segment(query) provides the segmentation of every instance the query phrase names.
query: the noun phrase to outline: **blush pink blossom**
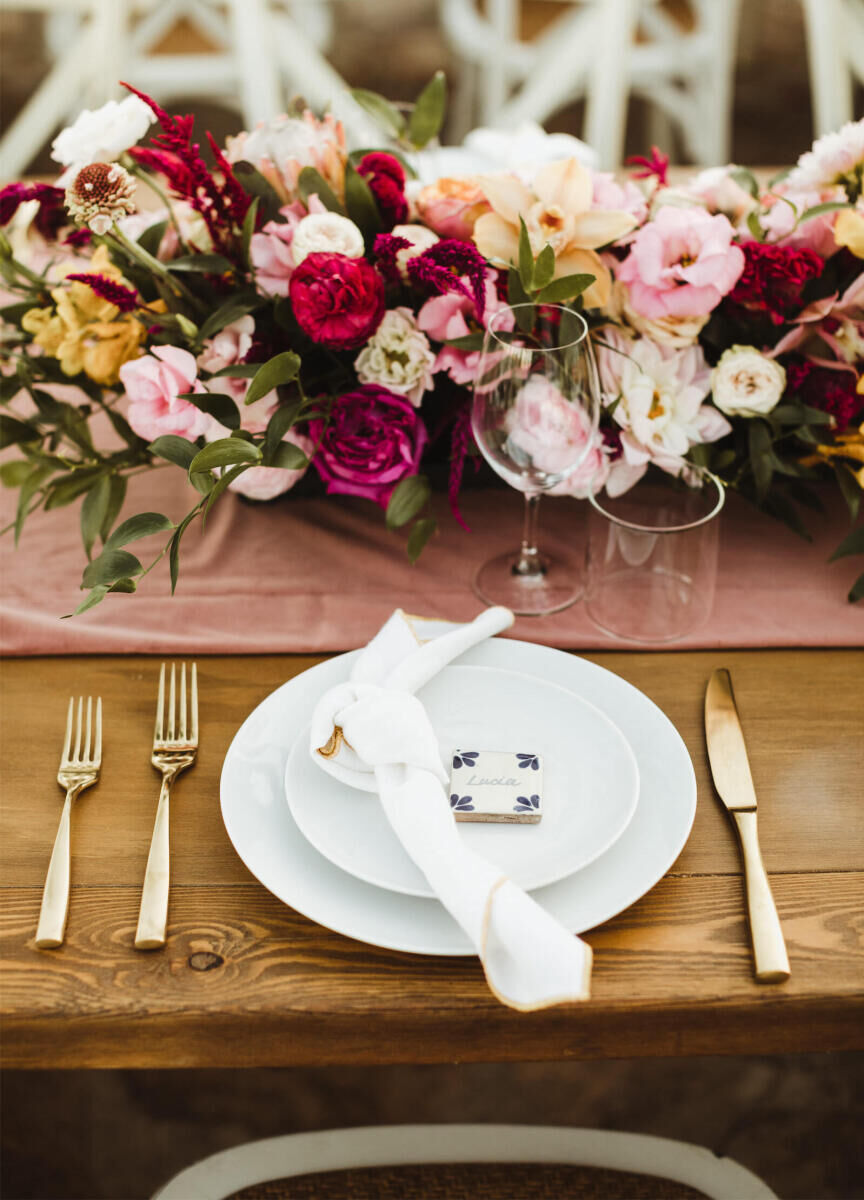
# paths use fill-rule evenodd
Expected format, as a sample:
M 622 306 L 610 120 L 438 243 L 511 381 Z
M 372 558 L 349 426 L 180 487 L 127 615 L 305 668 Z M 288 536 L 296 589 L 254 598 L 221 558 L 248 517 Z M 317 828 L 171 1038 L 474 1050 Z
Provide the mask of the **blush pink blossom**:
M 767 241 L 798 249 L 811 250 L 823 258 L 828 258 L 836 252 L 836 243 L 834 237 L 834 227 L 838 213 L 834 211 L 823 213 L 799 223 L 801 217 L 808 210 L 824 202 L 843 200 L 842 189 L 831 189 L 803 191 L 784 190 L 781 186 L 776 192 L 765 197 L 766 210 L 760 217 L 760 223 L 767 233 Z M 741 231 L 742 240 L 752 240 L 752 236 L 746 228 Z
M 744 269 L 745 259 L 741 249 L 732 243 L 736 231 L 724 215 L 710 215 L 702 208 L 665 205 L 659 209 L 653 220 L 635 235 L 628 257 L 616 269 L 617 278 L 628 285 L 631 305 L 638 314 L 651 319 L 703 316 L 712 311 L 734 286 Z
M 270 501 L 292 489 L 303 478 L 309 465 L 296 469 L 285 469 L 273 467 L 250 467 L 228 485 L 228 490 L 256 501 Z M 314 448 L 311 440 L 305 435 L 290 431 L 282 441 L 296 446 L 311 460 Z M 223 436 L 227 436 L 227 430 Z
M 530 455 L 535 468 L 550 475 L 563 477 L 550 489 L 551 494 L 585 497 L 602 487 L 608 474 L 608 463 L 599 432 L 592 430 L 588 417 L 578 404 L 570 403 L 553 383 L 542 375 L 536 375 L 529 378 L 520 392 L 508 421 L 508 441 L 513 441 L 522 453 Z
M 184 393 L 202 393 L 206 390 L 197 378 L 197 360 L 187 351 L 173 346 L 162 346 L 153 348 L 152 353 L 125 363 L 120 367 L 119 374 L 129 400 L 127 418 L 134 432 L 148 442 L 169 433 L 193 440 L 209 431 L 213 420 L 180 395 Z
M 282 221 L 268 221 L 259 233 L 254 234 L 250 243 L 250 260 L 255 271 L 256 285 L 263 295 L 287 297 L 291 276 L 295 267 L 292 245 L 295 231 L 301 220 L 308 215 L 328 211 L 316 195 L 309 196 L 309 207 L 298 201 L 283 207 L 279 210 Z
M 418 313 L 417 326 L 435 341 L 444 342 L 469 335 L 472 331 L 469 319 L 476 330 L 480 325 L 474 301 L 461 293 L 450 292 L 428 299 Z M 445 371 L 457 384 L 469 384 L 473 382 L 480 356 L 480 351 L 467 351 L 445 345 L 438 353 L 432 368 L 434 373 Z M 486 322 L 508 306 L 498 298 L 491 274 L 485 281 L 485 309 L 484 318 Z M 511 331 L 514 326 L 513 316 L 509 312 L 496 323 L 496 329 Z
M 615 210 L 627 212 L 641 225 L 648 217 L 648 203 L 644 193 L 637 184 L 630 180 L 618 181 L 613 172 L 593 172 L 593 183 L 592 207 L 607 210 Z
M 242 363 L 252 346 L 255 329 L 254 318 L 247 314 L 226 326 L 212 338 L 205 341 L 203 349 L 197 360 L 199 368 L 212 374 L 231 366 Z M 265 430 L 270 417 L 278 403 L 276 390 L 271 391 L 250 406 L 245 406 L 245 396 L 251 382 L 249 378 L 224 375 L 206 381 L 206 389 L 211 392 L 229 395 L 237 404 L 241 414 L 241 427 L 252 433 L 260 433 Z M 221 436 L 228 436 L 230 431 L 226 431 Z

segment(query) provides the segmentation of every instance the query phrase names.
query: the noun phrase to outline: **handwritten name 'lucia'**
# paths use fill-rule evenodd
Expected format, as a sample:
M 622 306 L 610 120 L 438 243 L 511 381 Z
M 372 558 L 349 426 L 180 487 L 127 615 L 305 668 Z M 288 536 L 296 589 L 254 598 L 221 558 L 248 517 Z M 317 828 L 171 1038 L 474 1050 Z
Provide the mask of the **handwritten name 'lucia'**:
M 501 777 L 493 778 L 479 777 L 473 774 L 467 781 L 466 787 L 491 786 L 500 786 L 513 787 L 518 786 L 518 779 L 511 777 Z

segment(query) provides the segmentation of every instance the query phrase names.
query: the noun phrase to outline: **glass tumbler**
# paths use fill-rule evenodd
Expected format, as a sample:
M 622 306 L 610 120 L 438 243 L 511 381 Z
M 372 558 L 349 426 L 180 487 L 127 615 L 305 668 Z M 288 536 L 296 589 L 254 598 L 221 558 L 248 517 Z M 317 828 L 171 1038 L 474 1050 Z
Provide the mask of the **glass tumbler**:
M 693 469 L 686 479 L 650 473 L 620 497 L 590 496 L 586 573 L 586 609 L 594 624 L 619 639 L 643 643 L 666 643 L 680 638 L 704 624 L 713 609 L 719 544 L 719 515 L 725 502 L 725 490 L 721 481 L 708 471 Z

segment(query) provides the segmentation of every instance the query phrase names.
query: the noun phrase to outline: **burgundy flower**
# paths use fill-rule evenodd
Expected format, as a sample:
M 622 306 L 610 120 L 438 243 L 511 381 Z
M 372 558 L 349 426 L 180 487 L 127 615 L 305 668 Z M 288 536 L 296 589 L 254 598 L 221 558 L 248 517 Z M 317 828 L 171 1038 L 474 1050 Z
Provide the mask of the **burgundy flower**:
M 139 304 L 138 294 L 136 290 L 118 283 L 106 276 L 98 273 L 83 272 L 66 275 L 66 281 L 76 281 L 86 284 L 98 296 L 116 306 L 121 313 L 127 313 L 133 311 Z
M 415 285 L 439 294 L 458 292 L 474 301 L 478 316 L 482 321 L 485 308 L 485 289 L 488 267 L 486 261 L 474 246 L 456 239 L 443 239 L 408 262 L 408 274 Z
M 853 371 L 818 366 L 808 361 L 790 363 L 787 367 L 787 393 L 809 407 L 828 413 L 834 418 L 836 433 L 842 433 L 852 424 L 864 420 L 864 397 L 856 392 L 856 377 Z
M 373 152 L 364 156 L 357 168 L 359 174 L 364 177 L 375 198 L 380 215 L 387 229 L 404 222 L 408 215 L 408 205 L 404 195 L 405 181 L 405 172 L 400 162 L 392 155 L 381 152 Z
M 49 241 L 56 238 L 60 229 L 69 224 L 64 204 L 64 190 L 44 183 L 27 184 L 23 183 L 12 183 L 0 190 L 0 225 L 5 225 L 10 221 L 21 204 L 34 199 L 39 202 L 39 210 L 35 219 L 35 225 L 41 235 Z
M 658 187 L 667 187 L 667 177 L 670 160 L 669 156 L 661 152 L 656 145 L 652 145 L 650 156 L 632 156 L 626 159 L 626 164 L 634 167 L 639 166 L 641 170 L 633 172 L 634 178 L 643 179 L 656 178 Z
M 377 268 L 389 282 L 398 284 L 401 280 L 397 259 L 399 252 L 404 249 L 410 249 L 412 243 L 406 238 L 388 233 L 376 235 L 373 249 Z
M 318 448 L 312 462 L 326 485 L 327 492 L 361 496 L 375 501 L 385 508 L 395 485 L 408 476 L 416 474 L 427 439 L 426 430 L 416 410 L 406 398 L 370 383 L 338 397 L 333 402 L 329 421 L 320 419 L 310 423 L 309 435 Z
M 312 252 L 293 271 L 290 282 L 289 294 L 295 317 L 303 331 L 315 342 L 331 349 L 341 350 L 355 348 L 367 341 L 378 327 L 385 310 L 384 284 L 381 277 L 370 263 L 363 258 L 355 259 L 336 253 Z
M 766 313 L 775 325 L 785 324 L 806 305 L 801 294 L 806 282 L 821 275 L 824 265 L 823 260 L 812 250 L 753 241 L 745 243 L 741 246 L 745 256 L 745 268 L 729 297 L 732 302 L 747 308 Z

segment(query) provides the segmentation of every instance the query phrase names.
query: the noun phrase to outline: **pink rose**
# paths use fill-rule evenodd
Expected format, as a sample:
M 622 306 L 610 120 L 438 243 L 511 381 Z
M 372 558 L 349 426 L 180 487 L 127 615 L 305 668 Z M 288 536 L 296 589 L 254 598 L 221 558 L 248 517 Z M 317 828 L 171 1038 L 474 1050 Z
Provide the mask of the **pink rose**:
M 708 314 L 734 286 L 744 269 L 745 261 L 741 248 L 733 244 L 734 228 L 724 215 L 710 215 L 701 208 L 667 205 L 660 208 L 653 220 L 635 235 L 628 257 L 617 268 L 617 277 L 629 286 L 631 308 L 644 317 L 658 319 L 669 316 L 692 317 Z
M 526 381 L 508 418 L 508 438 L 532 459 L 535 468 L 551 475 L 563 475 L 562 479 L 550 490 L 552 494 L 577 496 L 583 498 L 602 487 L 608 472 L 608 465 L 599 433 L 592 430 L 588 417 L 578 404 L 568 402 L 558 388 L 542 375 L 533 375 Z M 576 470 L 569 471 L 575 460 L 580 460 Z
M 243 363 L 252 346 L 255 329 L 255 322 L 251 315 L 245 315 L 225 327 L 212 338 L 207 340 L 198 359 L 198 367 L 213 374 L 227 367 Z M 250 406 L 245 406 L 245 396 L 251 382 L 249 378 L 227 375 L 208 380 L 205 386 L 208 391 L 228 395 L 236 402 L 241 414 L 241 427 L 252 433 L 263 433 L 278 402 L 278 397 L 274 389 Z M 218 436 L 229 436 L 230 431 L 226 430 Z
M 228 485 L 229 490 L 256 501 L 267 501 L 272 500 L 292 489 L 306 473 L 307 467 L 294 470 L 271 467 L 250 467 L 239 475 L 233 482 Z M 312 441 L 304 435 L 290 431 L 282 441 L 296 446 L 311 460 L 314 447 Z
M 279 213 L 283 220 L 267 222 L 259 233 L 254 234 L 250 243 L 250 259 L 255 271 L 255 280 L 259 291 L 266 296 L 288 296 L 290 279 L 295 266 L 292 246 L 295 230 L 302 219 L 311 213 L 323 213 L 327 211 L 317 195 L 310 195 L 308 209 L 299 201 L 281 208 Z
M 322 419 L 311 422 L 309 432 L 318 449 L 313 462 L 325 484 L 327 492 L 361 496 L 375 501 L 385 508 L 396 484 L 405 477 L 416 474 L 427 438 L 426 430 L 416 411 L 407 398 L 370 383 L 334 399 L 329 421 Z
M 467 322 L 471 319 L 475 332 L 481 326 L 473 300 L 460 293 L 450 292 L 427 300 L 418 313 L 418 327 L 433 339 L 442 342 L 466 336 L 473 331 Z M 480 356 L 480 351 L 467 351 L 445 345 L 439 352 L 433 365 L 433 372 L 445 371 L 457 384 L 469 384 L 473 382 Z M 487 323 L 491 317 L 508 306 L 499 298 L 490 272 L 485 283 L 485 319 Z M 497 329 L 510 331 L 515 324 L 510 312 L 495 325 Z
M 152 353 L 125 363 L 120 367 L 119 374 L 129 400 L 127 418 L 134 432 L 149 442 L 163 435 L 174 434 L 193 440 L 210 430 L 212 419 L 188 401 L 180 398 L 182 393 L 203 393 L 205 389 L 197 378 L 196 359 L 187 351 L 173 346 L 161 346 L 153 349 Z
M 478 181 L 468 178 L 442 178 L 422 189 L 415 198 L 415 207 L 419 219 L 441 237 L 471 241 L 475 223 L 480 216 L 491 211 L 491 207 Z
M 292 274 L 289 289 L 294 314 L 302 330 L 316 343 L 337 350 L 356 348 L 368 340 L 378 327 L 385 310 L 385 294 L 383 279 L 365 258 L 349 258 L 342 254 L 315 252 L 308 255 Z

